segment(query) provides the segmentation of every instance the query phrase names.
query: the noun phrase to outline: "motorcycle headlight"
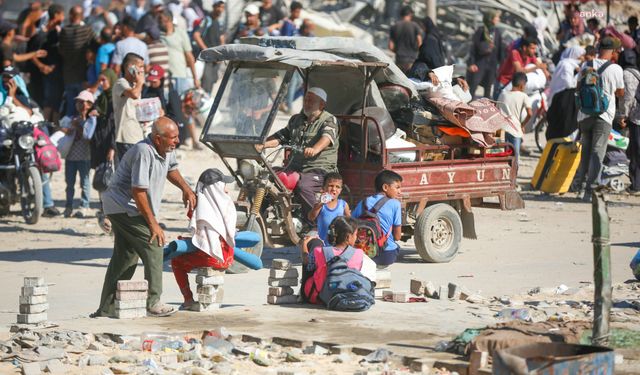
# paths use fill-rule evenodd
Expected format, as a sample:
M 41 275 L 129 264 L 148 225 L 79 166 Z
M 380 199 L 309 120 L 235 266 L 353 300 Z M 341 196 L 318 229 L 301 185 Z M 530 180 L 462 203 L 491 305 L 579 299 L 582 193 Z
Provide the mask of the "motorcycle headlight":
M 21 148 L 26 150 L 29 149 L 33 148 L 33 147 L 35 143 L 33 136 L 28 134 L 23 135 L 18 138 L 18 143 Z
M 238 173 L 242 176 L 245 181 L 253 179 L 256 175 L 256 171 L 254 166 L 251 162 L 246 160 L 242 160 L 239 164 Z

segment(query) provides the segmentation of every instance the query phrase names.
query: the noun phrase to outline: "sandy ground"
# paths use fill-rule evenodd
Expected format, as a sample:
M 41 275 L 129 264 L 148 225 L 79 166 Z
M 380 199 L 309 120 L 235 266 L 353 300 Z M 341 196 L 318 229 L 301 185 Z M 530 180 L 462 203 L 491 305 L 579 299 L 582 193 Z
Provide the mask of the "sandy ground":
M 196 331 L 224 326 L 232 331 L 271 337 L 275 336 L 309 338 L 327 342 L 357 344 L 365 346 L 394 345 L 398 351 L 419 351 L 433 346 L 437 341 L 471 327 L 479 327 L 495 322 L 491 312 L 460 301 L 455 302 L 430 300 L 426 303 L 399 304 L 380 302 L 367 312 L 354 314 L 335 313 L 308 306 L 271 306 L 266 304 L 268 270 L 253 271 L 247 274 L 228 275 L 225 280 L 225 301 L 222 309 L 215 313 L 199 313 L 181 312 L 172 317 L 160 319 L 149 318 L 132 320 L 91 319 L 87 316 L 97 308 L 104 274 L 112 252 L 112 238 L 102 233 L 94 217 L 85 219 L 67 218 L 41 219 L 35 226 L 26 225 L 14 207 L 14 214 L 0 219 L 0 323 L 6 331 L 16 320 L 20 287 L 25 276 L 43 276 L 49 284 L 49 319 L 63 327 L 90 332 L 115 332 L 131 334 L 147 331 Z M 426 264 L 420 260 L 411 241 L 405 243 L 402 259 L 391 267 L 393 290 L 408 290 L 411 277 L 429 280 L 438 285 L 456 282 L 487 297 L 518 294 L 534 287 L 556 287 L 562 283 L 574 288 L 593 279 L 593 263 L 591 239 L 591 206 L 568 197 L 551 197 L 525 191 L 526 208 L 518 211 L 475 209 L 478 240 L 463 240 L 459 255 L 449 264 Z M 638 222 L 640 197 L 610 196 L 612 275 L 615 284 L 632 278 L 628 263 L 640 246 L 640 226 Z M 167 184 L 161 221 L 168 226 L 167 234 L 170 240 L 184 233 L 187 223 L 178 190 Z M 180 149 L 179 154 L 182 173 L 193 182 L 204 168 L 220 165 L 210 150 L 194 151 Z M 168 265 L 164 273 L 164 301 L 179 305 L 181 297 Z M 265 249 L 263 259 L 267 266 L 274 257 L 286 257 L 299 265 L 300 260 L 295 248 Z M 63 173 L 54 173 L 53 183 L 56 206 L 64 207 L 64 188 Z M 524 158 L 519 181 L 524 183 L 532 176 L 537 158 Z M 140 266 L 135 278 L 143 278 Z M 279 116 L 280 124 L 286 118 Z

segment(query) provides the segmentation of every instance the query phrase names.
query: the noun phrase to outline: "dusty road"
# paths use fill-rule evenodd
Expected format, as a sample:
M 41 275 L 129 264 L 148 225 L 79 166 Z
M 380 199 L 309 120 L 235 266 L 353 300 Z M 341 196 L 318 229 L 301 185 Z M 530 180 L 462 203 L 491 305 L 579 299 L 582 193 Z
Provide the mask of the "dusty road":
M 329 342 L 367 344 L 397 343 L 403 347 L 426 347 L 447 336 L 461 332 L 464 328 L 481 326 L 495 322 L 492 311 L 468 303 L 431 300 L 427 303 L 398 304 L 379 302 L 369 312 L 354 314 L 338 314 L 307 306 L 266 306 L 268 270 L 226 276 L 224 307 L 216 314 L 180 313 L 170 318 L 158 319 L 149 318 L 127 321 L 87 318 L 97 307 L 104 275 L 111 254 L 112 238 L 102 233 L 94 217 L 86 219 L 44 218 L 36 225 L 29 226 L 15 213 L 0 219 L 0 323 L 6 329 L 16 320 L 20 287 L 24 276 L 44 276 L 49 284 L 49 319 L 63 327 L 95 332 L 139 333 L 145 331 L 192 331 L 223 326 L 235 331 L 268 336 L 309 336 Z M 402 259 L 391 267 L 394 290 L 409 290 L 409 279 L 416 277 L 432 281 L 436 286 L 456 282 L 486 297 L 520 294 L 534 287 L 580 286 L 582 282 L 592 281 L 591 206 L 566 197 L 547 197 L 525 191 L 526 209 L 512 212 L 484 209 L 475 210 L 478 240 L 464 240 L 458 257 L 449 264 L 426 264 L 421 262 L 411 241 L 406 243 Z M 610 202 L 613 282 L 619 283 L 632 278 L 627 264 L 640 246 L 640 197 L 610 196 Z M 179 191 L 167 183 L 161 221 L 167 225 L 169 239 L 184 234 L 187 223 L 181 204 Z M 194 182 L 203 169 L 220 164 L 210 151 L 180 150 L 182 173 Z M 170 269 L 165 267 L 163 300 L 179 305 L 181 298 Z M 299 264 L 299 256 L 294 248 L 265 249 L 264 259 L 266 265 L 273 257 L 286 257 Z M 56 173 L 53 178 L 54 196 L 57 207 L 63 207 L 64 186 L 63 173 Z M 523 183 L 530 178 L 537 159 L 524 157 L 520 175 Z M 135 277 L 142 278 L 141 266 Z

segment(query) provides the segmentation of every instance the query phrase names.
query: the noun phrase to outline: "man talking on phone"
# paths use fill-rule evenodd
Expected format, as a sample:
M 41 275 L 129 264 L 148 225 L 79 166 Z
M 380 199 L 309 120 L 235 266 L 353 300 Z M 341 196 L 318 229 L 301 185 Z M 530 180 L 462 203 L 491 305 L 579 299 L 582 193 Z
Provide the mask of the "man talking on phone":
M 145 278 L 148 282 L 147 314 L 151 316 L 166 316 L 175 312 L 174 308 L 161 303 L 163 262 L 163 248 L 167 241 L 158 221 L 158 216 L 166 179 L 181 190 L 183 202 L 188 212 L 197 204 L 195 195 L 178 170 L 178 165 L 174 151 L 179 142 L 179 133 L 177 123 L 166 117 L 160 117 L 153 122 L 152 132 L 145 140 L 134 145 L 123 157 L 112 179 L 108 189 L 102 194 L 103 210 L 111 222 L 114 236 L 114 247 L 112 256 L 106 272 L 101 296 L 100 307 L 91 317 L 105 316 L 113 317 L 115 313 L 114 302 L 118 280 L 131 280 L 137 267 L 138 259 L 142 260 Z
M 122 159 L 127 151 L 137 143 L 144 139 L 144 134 L 142 126 L 137 119 L 136 114 L 136 105 L 141 96 L 142 91 L 145 80 L 144 69 L 144 58 L 134 53 L 129 53 L 124 57 L 122 65 L 124 77 L 118 79 L 115 84 L 112 90 L 114 117 L 116 132 L 116 164 Z

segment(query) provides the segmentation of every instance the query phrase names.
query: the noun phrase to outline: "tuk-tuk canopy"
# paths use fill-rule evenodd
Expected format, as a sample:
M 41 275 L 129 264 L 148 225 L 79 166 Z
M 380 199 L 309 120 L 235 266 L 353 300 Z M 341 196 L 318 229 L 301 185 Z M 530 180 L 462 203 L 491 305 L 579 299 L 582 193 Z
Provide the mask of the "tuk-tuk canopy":
M 408 90 L 415 96 L 417 95 L 414 85 L 384 52 L 374 46 L 352 38 L 336 37 L 311 38 L 306 37 L 251 37 L 242 39 L 240 44 L 229 44 L 206 49 L 201 52 L 198 58 L 207 62 L 234 61 L 276 62 L 304 69 L 319 65 L 329 65 L 333 64 L 345 66 L 372 66 L 380 68 L 373 79 L 379 84 L 394 84 L 402 86 Z

